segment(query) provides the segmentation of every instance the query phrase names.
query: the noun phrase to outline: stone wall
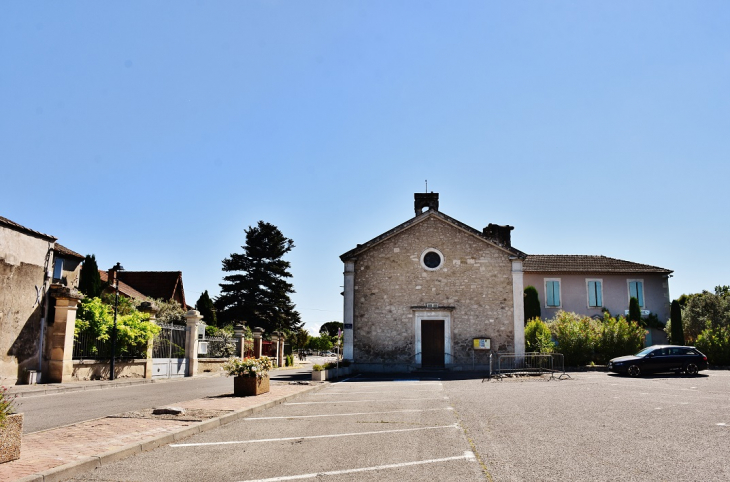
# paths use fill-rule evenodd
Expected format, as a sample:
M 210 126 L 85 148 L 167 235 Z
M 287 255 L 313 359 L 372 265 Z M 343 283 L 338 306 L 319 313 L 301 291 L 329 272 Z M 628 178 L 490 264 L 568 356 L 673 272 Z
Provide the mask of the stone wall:
M 488 352 L 477 352 L 474 359 L 470 348 L 474 337 L 490 337 L 494 351 L 514 351 L 512 276 L 508 253 L 436 217 L 430 217 L 359 255 L 355 265 L 353 339 L 354 359 L 358 366 L 385 364 L 391 367 L 406 367 L 414 364 L 416 353 L 416 311 L 411 307 L 438 303 L 439 309 L 429 305 L 437 313 L 446 307 L 450 316 L 450 345 L 444 350 L 452 355 L 452 364 L 461 366 L 482 365 L 488 363 Z M 442 267 L 434 271 L 427 270 L 421 266 L 421 255 L 427 248 L 435 248 L 442 253 L 444 260 Z
M 215 373 L 224 371 L 221 366 L 229 360 L 226 358 L 198 358 L 198 369 L 196 374 L 209 373 Z
M 43 292 L 46 255 L 54 244 L 46 239 L 27 235 L 0 225 L 0 376 L 5 384 L 15 383 L 18 379 L 23 380 L 25 369 L 37 370 L 39 361 L 38 354 L 43 304 Z
M 109 373 L 110 365 L 109 360 L 74 360 L 73 365 L 73 379 L 81 381 L 90 380 L 104 380 L 109 379 Z M 126 378 L 145 378 L 145 373 L 147 362 L 145 359 L 137 359 L 133 360 L 115 360 L 115 379 Z

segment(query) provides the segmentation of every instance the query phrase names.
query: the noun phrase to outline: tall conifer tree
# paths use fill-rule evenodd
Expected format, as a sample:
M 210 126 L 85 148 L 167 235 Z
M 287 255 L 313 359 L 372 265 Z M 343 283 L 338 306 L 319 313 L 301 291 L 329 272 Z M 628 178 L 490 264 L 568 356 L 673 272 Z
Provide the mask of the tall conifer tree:
M 676 345 L 685 345 L 681 306 L 677 300 L 672 300 L 670 315 L 671 317 L 671 342 Z
M 207 289 L 201 295 L 196 303 L 196 308 L 200 313 L 203 317 L 203 321 L 209 326 L 217 326 L 217 318 L 215 308 L 212 300 L 209 296 Z
M 303 326 L 299 315 L 290 299 L 290 294 L 294 293 L 293 285 L 286 280 L 292 276 L 289 271 L 290 263 L 282 258 L 294 247 L 293 240 L 285 237 L 277 227 L 269 223 L 259 221 L 257 226 L 246 229 L 246 243 L 242 254 L 234 253 L 222 261 L 224 271 L 229 273 L 221 284 L 221 294 L 216 298 L 215 305 L 220 323 L 242 322 L 251 327 L 262 327 L 268 332 L 279 330 L 294 331 Z
M 79 286 L 78 290 L 89 298 L 100 297 L 103 287 L 100 276 L 97 263 L 94 254 L 85 256 L 80 273 Z
M 533 286 L 527 286 L 524 290 L 524 317 L 525 325 L 530 320 L 534 318 L 540 318 L 541 314 L 541 310 L 540 306 L 539 297 L 537 289 Z

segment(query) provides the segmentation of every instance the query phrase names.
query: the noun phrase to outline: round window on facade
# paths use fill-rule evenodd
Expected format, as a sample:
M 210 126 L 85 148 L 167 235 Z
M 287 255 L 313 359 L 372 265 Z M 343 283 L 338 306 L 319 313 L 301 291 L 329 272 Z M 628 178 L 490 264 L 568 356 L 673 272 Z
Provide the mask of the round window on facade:
M 436 270 L 440 268 L 443 264 L 444 257 L 441 252 L 433 248 L 429 248 L 422 253 L 421 258 L 421 263 L 424 268 L 428 270 Z

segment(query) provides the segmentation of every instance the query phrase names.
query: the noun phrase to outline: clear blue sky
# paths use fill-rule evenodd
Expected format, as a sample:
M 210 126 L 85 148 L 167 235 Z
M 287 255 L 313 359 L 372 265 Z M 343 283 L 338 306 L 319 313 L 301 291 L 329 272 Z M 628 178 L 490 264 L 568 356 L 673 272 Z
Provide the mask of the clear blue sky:
M 311 331 L 328 320 L 341 320 L 342 253 L 413 216 L 412 194 L 425 188 L 441 193 L 441 210 L 479 230 L 490 222 L 514 225 L 513 245 L 532 254 L 601 254 L 676 270 L 670 285 L 672 297 L 730 283 L 729 225 L 727 221 L 730 135 L 730 3 L 723 1 L 502 2 L 472 1 L 173 1 L 151 2 L 0 2 L 0 216 L 57 237 L 60 243 L 83 254 L 95 253 L 102 270 L 119 261 L 128 270 L 182 270 L 189 304 L 204 290 L 218 294 L 223 258 L 242 249 L 244 229 L 262 219 L 275 224 L 297 244 L 290 256 L 298 308 Z

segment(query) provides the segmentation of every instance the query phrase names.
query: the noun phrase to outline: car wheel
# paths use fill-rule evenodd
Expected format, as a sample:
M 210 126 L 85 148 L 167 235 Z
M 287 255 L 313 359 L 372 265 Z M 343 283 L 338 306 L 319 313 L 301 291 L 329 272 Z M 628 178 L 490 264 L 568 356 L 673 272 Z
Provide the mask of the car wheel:
M 699 370 L 698 369 L 697 365 L 693 363 L 690 363 L 686 365 L 685 370 L 684 370 L 686 374 L 691 376 L 695 376 L 697 375 Z
M 629 366 L 628 371 L 629 376 L 633 377 L 637 377 L 641 374 L 640 368 L 636 365 L 633 365 Z

